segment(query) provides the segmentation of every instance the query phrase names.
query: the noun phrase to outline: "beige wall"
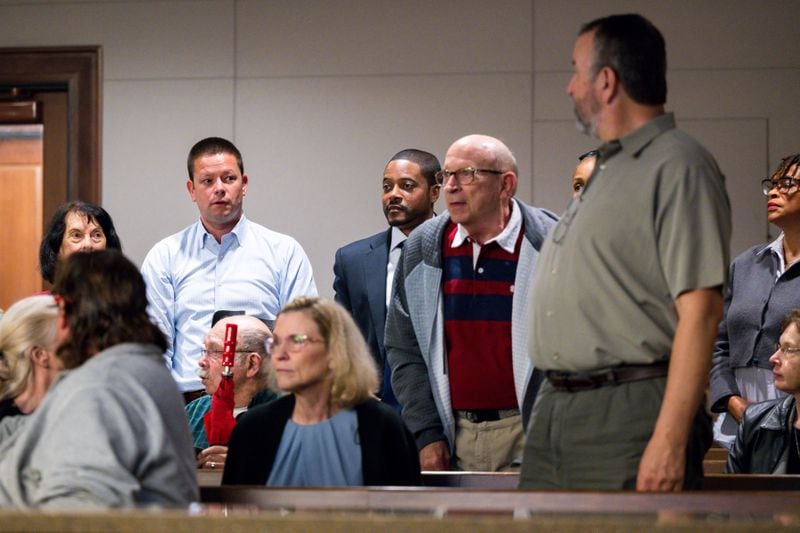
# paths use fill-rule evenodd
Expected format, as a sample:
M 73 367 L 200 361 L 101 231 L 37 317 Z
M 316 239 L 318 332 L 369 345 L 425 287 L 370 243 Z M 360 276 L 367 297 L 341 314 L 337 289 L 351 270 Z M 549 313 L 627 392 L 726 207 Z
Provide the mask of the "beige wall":
M 597 143 L 577 133 L 573 125 L 571 105 L 563 90 L 569 76 L 572 43 L 580 23 L 608 13 L 639 11 L 661 28 L 669 45 L 669 104 L 682 126 L 711 148 L 727 176 L 734 210 L 734 252 L 765 239 L 768 232 L 758 183 L 781 156 L 799 150 L 800 40 L 793 38 L 800 15 L 800 0 L 593 1 L 565 0 L 331 0 L 164 0 L 78 1 L 4 0 L 0 5 L 0 46 L 30 46 L 96 44 L 103 45 L 103 203 L 114 217 L 127 254 L 139 263 L 155 241 L 195 221 L 197 214 L 185 191 L 185 154 L 194 141 L 211 134 L 230 138 L 242 149 L 250 184 L 245 210 L 249 218 L 297 238 L 310 256 L 321 293 L 331 295 L 333 255 L 337 247 L 385 228 L 379 205 L 379 181 L 385 161 L 400 148 L 417 147 L 442 155 L 451 141 L 468 132 L 483 132 L 503 138 L 519 158 L 521 174 L 519 197 L 559 212 L 567 205 L 568 180 L 576 155 Z

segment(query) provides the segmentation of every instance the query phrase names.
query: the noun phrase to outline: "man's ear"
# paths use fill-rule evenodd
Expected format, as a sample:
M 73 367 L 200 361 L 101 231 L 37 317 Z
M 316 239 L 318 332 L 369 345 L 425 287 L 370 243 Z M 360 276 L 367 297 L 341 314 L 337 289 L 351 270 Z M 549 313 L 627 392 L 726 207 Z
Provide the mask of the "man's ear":
M 247 356 L 246 377 L 250 378 L 254 377 L 260 373 L 261 369 L 261 365 L 264 364 L 263 358 L 256 352 L 252 352 Z
M 517 177 L 515 173 L 511 171 L 508 171 L 501 175 L 501 190 L 504 194 L 510 198 L 514 196 L 516 190 L 517 184 Z
M 620 82 L 617 74 L 611 67 L 607 66 L 601 69 L 598 73 L 595 80 L 595 86 L 599 93 L 599 98 L 605 105 L 611 102 L 618 96 L 620 89 Z
M 439 184 L 435 184 L 435 185 L 430 186 L 430 190 L 431 204 L 435 204 L 438 199 L 440 195 L 441 190 L 441 186 Z
M 195 189 L 194 184 L 192 179 L 188 179 L 186 183 L 187 192 L 188 192 L 193 202 L 196 202 L 195 195 Z

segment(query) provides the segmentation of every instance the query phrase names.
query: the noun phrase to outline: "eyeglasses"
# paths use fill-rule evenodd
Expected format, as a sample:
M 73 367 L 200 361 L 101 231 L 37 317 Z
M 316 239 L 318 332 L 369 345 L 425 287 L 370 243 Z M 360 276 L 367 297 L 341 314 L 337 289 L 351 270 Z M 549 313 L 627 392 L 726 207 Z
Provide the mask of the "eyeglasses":
M 303 349 L 307 343 L 324 342 L 322 339 L 314 339 L 305 334 L 295 334 L 293 335 L 289 335 L 283 340 L 274 336 L 267 339 L 266 342 L 266 352 L 268 356 L 271 356 L 278 353 L 283 347 L 288 353 L 297 353 Z
M 783 355 L 787 357 L 791 357 L 795 356 L 800 353 L 800 348 L 790 348 L 786 346 L 782 346 L 779 342 L 775 345 L 776 351 L 780 351 Z
M 769 196 L 769 192 L 774 188 L 777 188 L 778 192 L 785 194 L 796 189 L 800 183 L 800 179 L 784 177 L 776 180 L 764 179 L 761 183 L 762 191 L 765 196 Z
M 221 359 L 224 350 L 205 350 L 204 348 L 201 352 L 201 358 L 217 359 Z M 245 350 L 238 350 L 233 353 L 251 353 L 251 351 Z
M 435 176 L 439 184 L 443 185 L 446 184 L 451 177 L 455 177 L 456 184 L 460 186 L 473 184 L 476 180 L 476 173 L 481 172 L 499 175 L 504 173 L 506 171 L 500 171 L 488 169 L 482 169 L 471 167 L 467 167 L 451 171 L 442 169 L 436 173 Z

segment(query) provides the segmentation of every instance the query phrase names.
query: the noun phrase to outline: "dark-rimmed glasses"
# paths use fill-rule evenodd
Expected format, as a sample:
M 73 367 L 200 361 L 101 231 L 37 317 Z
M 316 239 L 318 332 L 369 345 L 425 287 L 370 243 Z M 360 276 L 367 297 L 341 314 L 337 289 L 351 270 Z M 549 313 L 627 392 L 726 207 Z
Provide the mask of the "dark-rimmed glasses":
M 775 187 L 779 193 L 786 194 L 795 190 L 800 184 L 800 179 L 784 177 L 776 180 L 768 179 L 761 180 L 762 191 L 765 196 L 769 196 L 769 192 Z
M 440 170 L 435 175 L 437 182 L 441 185 L 445 185 L 451 177 L 455 178 L 456 184 L 460 186 L 473 184 L 476 180 L 476 173 L 481 172 L 499 175 L 504 173 L 506 171 L 500 171 L 489 169 L 483 169 L 471 167 L 467 167 L 449 171 L 451 170 Z

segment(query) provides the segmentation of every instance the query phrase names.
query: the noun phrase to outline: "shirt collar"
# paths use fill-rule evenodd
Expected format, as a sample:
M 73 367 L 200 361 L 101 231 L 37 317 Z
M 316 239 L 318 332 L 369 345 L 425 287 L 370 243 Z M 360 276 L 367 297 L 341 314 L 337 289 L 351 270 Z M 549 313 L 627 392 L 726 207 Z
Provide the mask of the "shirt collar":
M 756 255 L 760 255 L 764 254 L 768 251 L 770 251 L 782 259 L 783 257 L 783 243 L 784 235 L 782 232 L 778 237 L 767 246 L 762 249 L 763 250 L 758 251 Z
M 652 119 L 639 128 L 618 140 L 611 141 L 598 148 L 602 155 L 605 146 L 618 142 L 621 146 L 621 150 L 633 157 L 637 157 L 646 147 L 653 140 L 664 132 L 675 128 L 675 119 L 673 113 L 665 113 Z
M 407 237 L 398 227 L 394 226 L 391 229 L 390 245 L 389 249 L 390 253 L 399 245 L 405 241 Z
M 517 241 L 522 224 L 522 215 L 518 204 L 512 198 L 511 203 L 511 212 L 508 224 L 501 233 L 485 242 L 484 245 L 495 242 L 504 250 L 509 253 L 514 253 Z M 461 224 L 458 224 L 456 233 L 452 242 L 451 247 L 456 248 L 460 246 L 469 238 L 469 234 Z
M 240 219 L 231 231 L 223 235 L 223 242 L 233 239 L 236 244 L 243 242 L 246 234 L 246 218 L 243 212 Z M 210 234 L 203 225 L 202 220 L 198 220 L 198 223 L 201 230 L 200 233 L 200 248 L 205 248 L 209 238 L 210 239 L 214 240 L 214 236 Z M 227 236 L 231 234 L 231 238 Z

